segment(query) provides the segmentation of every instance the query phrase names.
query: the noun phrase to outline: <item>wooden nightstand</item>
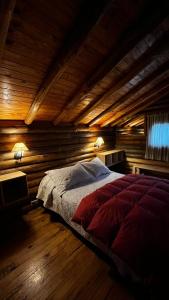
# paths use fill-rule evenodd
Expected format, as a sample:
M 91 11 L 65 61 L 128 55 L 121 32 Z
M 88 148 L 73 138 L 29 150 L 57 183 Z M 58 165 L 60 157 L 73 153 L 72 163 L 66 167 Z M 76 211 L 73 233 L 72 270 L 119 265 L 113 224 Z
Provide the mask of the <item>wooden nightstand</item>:
M 18 171 L 19 172 L 15 172 L 3 175 L 0 176 L 0 209 L 12 207 L 17 205 L 17 206 L 21 205 L 27 201 L 28 199 L 28 190 L 26 174 L 22 172 Z
M 116 165 L 124 161 L 125 159 L 125 152 L 122 150 L 110 150 L 108 151 L 99 152 L 98 151 L 97 156 L 107 167 L 111 167 Z

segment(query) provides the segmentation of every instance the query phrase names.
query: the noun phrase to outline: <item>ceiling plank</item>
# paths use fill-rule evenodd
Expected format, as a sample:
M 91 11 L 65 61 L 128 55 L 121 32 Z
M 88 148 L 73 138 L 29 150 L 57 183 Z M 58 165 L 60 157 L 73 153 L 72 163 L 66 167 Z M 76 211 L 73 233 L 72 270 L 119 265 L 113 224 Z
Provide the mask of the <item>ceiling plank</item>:
M 89 123 L 88 122 L 89 127 L 93 126 L 109 113 L 114 112 L 118 109 L 120 109 L 120 105 L 125 103 L 132 96 L 147 85 L 151 83 L 154 79 L 154 78 L 158 78 L 159 76 L 164 75 L 165 72 L 168 71 L 169 67 L 169 61 L 168 61 L 164 63 L 156 70 L 130 90 L 128 93 L 123 96 L 117 101 L 113 104 L 107 109 L 105 110 L 95 118 Z M 111 118 L 104 122 L 107 126 L 110 122 L 111 123 Z
M 135 25 L 134 25 L 123 34 L 119 40 L 118 44 L 111 52 L 103 63 L 102 65 L 98 66 L 90 76 L 90 78 L 77 89 L 73 97 L 70 98 L 67 105 L 63 109 L 61 113 L 56 117 L 53 123 L 55 125 L 59 124 L 69 111 L 77 104 L 81 101 L 84 100 L 97 85 L 115 66 L 145 35 L 152 31 L 154 27 L 155 27 L 161 22 L 163 18 L 167 16 L 165 9 L 159 15 L 159 8 L 155 9 L 152 13 L 152 5 L 150 5 L 151 13 L 145 12 L 149 15 L 148 18 L 142 14 L 140 16 L 137 21 Z M 75 123 L 80 123 L 81 114 L 79 118 L 80 119 L 76 118 Z
M 35 118 L 38 111 L 45 98 L 45 97 L 56 80 L 59 79 L 65 70 L 67 64 L 71 62 L 78 54 L 79 49 L 83 46 L 84 42 L 85 42 L 89 32 L 97 25 L 101 17 L 106 13 L 109 8 L 109 6 L 112 1 L 108 0 L 96 1 L 98 0 L 89 1 L 91 0 L 84 0 L 81 10 L 77 19 L 71 31 L 68 35 L 59 53 L 52 63 L 49 67 L 47 74 L 42 83 L 36 95 L 32 104 L 25 120 L 26 125 L 30 125 Z
M 161 80 L 160 83 L 159 83 L 154 87 L 150 89 L 140 96 L 136 98 L 130 100 L 130 97 L 129 99 L 125 101 L 125 108 L 121 109 L 120 105 L 117 105 L 117 110 L 114 112 L 119 116 L 114 115 L 110 118 L 101 124 L 100 126 L 104 127 L 109 125 L 110 124 L 111 124 L 117 120 L 118 120 L 124 115 L 131 109 L 135 107 L 137 104 L 138 103 L 143 100 L 144 102 L 144 98 L 146 98 L 150 96 L 148 95 L 152 96 L 151 95 L 152 92 L 156 92 L 157 88 L 160 88 L 161 84 Z M 166 80 L 161 79 L 163 80 L 162 81 L 165 85 Z M 168 70 L 167 69 L 166 74 L 169 74 Z
M 118 91 L 126 84 L 131 80 L 149 64 L 156 54 L 166 47 L 166 42 L 169 37 L 169 32 L 167 32 L 167 34 L 154 43 L 154 45 L 145 52 L 138 60 L 134 62 L 132 66 L 128 72 L 126 76 L 124 76 L 115 84 L 101 97 L 88 109 L 78 117 L 74 123 L 76 125 L 78 124 L 97 107 L 105 101 L 111 96 L 112 97 L 114 93 Z
M 0 1 L 0 59 L 1 61 L 2 57 L 6 41 L 9 27 L 13 12 L 16 2 L 16 0 L 4 0 Z
M 166 80 L 156 86 L 155 88 L 151 89 L 151 91 L 147 92 L 136 100 L 134 100 L 135 105 L 131 104 L 126 111 L 123 111 L 122 115 L 117 119 L 111 123 L 112 128 L 113 127 L 116 125 L 120 126 L 128 120 L 134 116 L 138 113 L 143 112 L 143 110 L 152 104 L 156 102 L 161 98 L 168 95 L 169 93 L 169 78 L 166 79 Z M 101 127 L 105 127 L 107 125 L 103 124 L 102 123 Z
M 141 15 L 134 26 L 125 32 L 124 32 L 119 41 L 118 46 L 113 49 L 110 54 L 104 62 L 95 69 L 90 76 L 88 80 L 87 80 L 76 90 L 74 95 L 69 100 L 67 105 L 63 109 L 61 113 L 57 116 L 53 122 L 55 125 L 59 124 L 66 115 L 70 109 L 71 109 L 77 104 L 88 96 L 88 95 L 97 85 L 115 66 L 140 40 L 144 36 L 150 32 L 156 26 L 160 23 L 162 16 L 159 16 L 159 10 L 155 13 L 150 15 L 149 18 L 146 18 Z

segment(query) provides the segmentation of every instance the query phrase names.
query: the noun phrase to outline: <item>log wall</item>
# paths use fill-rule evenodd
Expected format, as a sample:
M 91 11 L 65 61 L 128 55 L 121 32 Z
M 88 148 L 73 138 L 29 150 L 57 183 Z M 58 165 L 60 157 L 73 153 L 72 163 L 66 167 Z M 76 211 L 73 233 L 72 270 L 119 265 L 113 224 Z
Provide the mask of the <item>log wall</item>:
M 145 154 L 146 140 L 145 134 L 143 129 L 136 129 L 138 128 L 132 129 L 128 128 L 125 128 L 117 130 L 116 135 L 116 148 L 120 149 L 124 149 L 126 154 L 126 160 L 130 159 L 130 163 L 128 160 L 126 163 L 126 171 L 127 173 L 132 171 L 132 167 L 136 159 L 144 159 Z
M 0 174 L 12 172 L 17 170 L 21 170 L 27 174 L 29 191 L 31 199 L 35 198 L 38 186 L 46 170 L 71 165 L 79 161 L 92 159 L 95 155 L 95 151 L 94 144 L 98 136 L 102 136 L 105 143 L 101 150 L 106 149 L 110 149 L 114 146 L 115 142 L 113 135 L 112 129 L 108 129 L 99 131 L 94 129 L 90 130 L 83 128 L 72 128 L 68 127 L 62 128 L 57 128 L 53 126 L 45 124 L 31 126 L 31 127 L 24 125 L 20 122 L 15 123 L 11 122 L 0 122 Z M 15 143 L 22 142 L 28 147 L 29 151 L 26 151 L 21 161 L 14 160 L 14 155 L 11 151 Z
M 129 128 L 125 127 L 127 128 L 118 129 L 116 132 L 116 148 L 125 150 L 126 157 L 125 168 L 125 173 L 130 173 L 132 172 L 132 168 L 134 164 L 140 165 L 140 167 L 144 167 L 144 165 L 149 165 L 154 167 L 152 168 L 157 168 L 157 171 L 144 171 L 145 174 L 167 178 L 169 178 L 169 171 L 168 172 L 168 174 L 159 173 L 158 171 L 158 167 L 165 168 L 165 169 L 169 170 L 169 167 L 169 163 L 164 162 L 160 161 L 150 160 L 145 159 L 146 141 L 146 137 L 143 128 Z

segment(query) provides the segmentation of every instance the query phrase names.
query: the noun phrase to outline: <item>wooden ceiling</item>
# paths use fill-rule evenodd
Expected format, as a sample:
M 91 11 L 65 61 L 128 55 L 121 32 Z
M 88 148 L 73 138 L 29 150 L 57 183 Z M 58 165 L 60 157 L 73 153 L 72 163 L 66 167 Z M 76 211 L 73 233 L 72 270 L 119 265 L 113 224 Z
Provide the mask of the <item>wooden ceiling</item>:
M 162 105 L 169 102 L 169 0 L 158 1 L 146 0 L 61 0 L 0 0 L 0 120 L 23 120 L 28 125 L 35 121 L 51 121 L 55 125 L 72 124 L 77 125 L 81 124 L 91 126 L 98 125 L 102 127 L 119 125 L 140 126 L 143 122 L 143 114 L 149 107 Z

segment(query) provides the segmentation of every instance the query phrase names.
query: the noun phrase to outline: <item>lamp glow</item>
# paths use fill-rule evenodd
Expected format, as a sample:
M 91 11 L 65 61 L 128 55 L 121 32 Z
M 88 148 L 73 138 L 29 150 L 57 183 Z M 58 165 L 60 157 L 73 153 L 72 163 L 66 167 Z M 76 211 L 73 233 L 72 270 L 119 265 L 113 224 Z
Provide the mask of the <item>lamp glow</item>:
M 102 137 L 98 137 L 94 145 L 94 146 L 98 148 L 102 146 L 104 143 L 104 141 Z
M 27 151 L 28 149 L 24 143 L 16 143 L 13 148 L 12 151 L 12 152 L 16 152 L 14 154 L 14 159 L 18 160 L 18 159 L 22 160 L 21 159 L 24 153 L 24 151 Z

